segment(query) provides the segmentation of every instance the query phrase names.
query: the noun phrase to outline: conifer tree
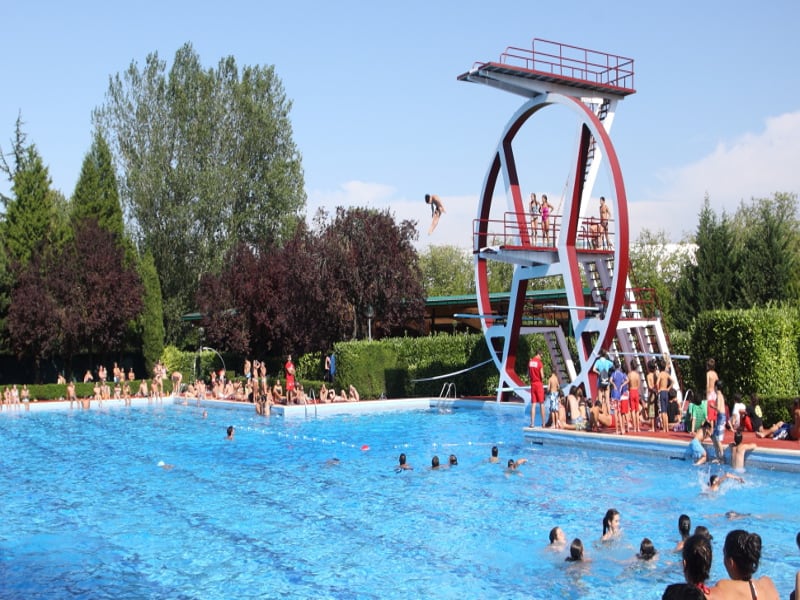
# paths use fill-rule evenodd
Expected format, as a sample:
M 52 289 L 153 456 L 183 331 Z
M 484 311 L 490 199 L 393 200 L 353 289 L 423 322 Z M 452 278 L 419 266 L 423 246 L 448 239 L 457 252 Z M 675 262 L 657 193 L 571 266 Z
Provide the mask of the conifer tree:
M 97 132 L 90 151 L 86 154 L 72 200 L 72 219 L 75 224 L 87 218 L 93 218 L 100 228 L 107 230 L 121 242 L 124 236 L 124 226 L 116 175 L 114 169 L 112 156 L 109 147 L 101 133 Z
M 55 197 L 50 187 L 51 181 L 48 170 L 34 145 L 32 144 L 26 147 L 11 178 L 13 198 L 7 200 L 5 218 L 2 224 L 2 238 L 7 258 L 12 266 L 24 267 L 34 255 L 51 243 L 57 230 L 57 217 Z

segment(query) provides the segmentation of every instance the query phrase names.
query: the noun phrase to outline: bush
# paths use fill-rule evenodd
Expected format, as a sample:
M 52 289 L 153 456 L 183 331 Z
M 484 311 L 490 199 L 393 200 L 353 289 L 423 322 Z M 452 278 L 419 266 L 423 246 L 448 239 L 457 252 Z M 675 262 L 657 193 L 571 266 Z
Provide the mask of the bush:
M 35 400 L 40 401 L 66 399 L 67 395 L 66 388 L 67 384 L 42 384 L 38 385 L 34 384 L 28 386 L 31 401 Z M 75 389 L 77 398 L 92 398 L 94 395 L 94 382 L 83 383 L 75 383 Z M 135 396 L 140 386 L 141 380 L 129 381 L 131 396 Z M 164 381 L 164 396 L 171 394 L 171 381 L 168 379 Z M 115 385 L 112 380 L 109 384 L 113 398 L 114 387 Z
M 755 392 L 764 397 L 787 398 L 799 394 L 797 374 L 800 367 L 798 360 L 797 309 L 773 308 L 761 308 L 747 310 L 711 311 L 701 313 L 695 320 L 691 331 L 690 360 L 690 382 L 696 389 L 705 390 L 705 364 L 708 357 L 713 357 L 717 365 L 716 369 L 725 386 L 726 397 L 738 391 L 745 396 Z

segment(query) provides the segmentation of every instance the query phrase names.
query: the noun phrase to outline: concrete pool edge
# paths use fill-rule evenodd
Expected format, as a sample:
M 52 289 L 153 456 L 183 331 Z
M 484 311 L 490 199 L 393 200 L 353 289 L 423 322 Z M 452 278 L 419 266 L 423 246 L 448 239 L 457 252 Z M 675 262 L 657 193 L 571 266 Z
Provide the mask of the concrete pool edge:
M 676 440 L 616 435 L 612 433 L 597 433 L 586 431 L 558 430 L 524 427 L 524 439 L 536 445 L 579 446 L 585 449 L 595 449 L 618 452 L 635 450 L 637 454 L 645 454 L 669 457 L 671 459 L 683 459 L 688 442 Z M 746 467 L 792 472 L 800 472 L 800 450 L 781 450 L 761 447 L 747 454 Z M 726 451 L 726 460 L 729 465 L 729 451 Z M 709 445 L 709 451 L 714 452 Z

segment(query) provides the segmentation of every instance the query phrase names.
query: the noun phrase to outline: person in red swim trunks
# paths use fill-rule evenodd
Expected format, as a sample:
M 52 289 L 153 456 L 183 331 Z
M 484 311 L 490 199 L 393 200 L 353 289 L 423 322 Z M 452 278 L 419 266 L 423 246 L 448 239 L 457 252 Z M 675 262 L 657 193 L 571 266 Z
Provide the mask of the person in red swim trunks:
M 640 432 L 640 420 L 639 422 L 641 378 L 639 371 L 639 363 L 635 358 L 630 361 L 630 368 L 627 380 L 630 406 L 632 421 L 631 425 L 634 432 Z
M 287 360 L 284 366 L 286 385 L 287 404 L 291 404 L 294 403 L 295 397 L 295 367 L 292 361 L 292 356 L 288 354 Z
M 529 359 L 529 372 L 531 388 L 531 427 L 535 427 L 535 404 L 539 404 L 542 428 L 545 423 L 544 393 L 543 380 L 543 363 L 539 352 L 537 351 L 535 355 Z

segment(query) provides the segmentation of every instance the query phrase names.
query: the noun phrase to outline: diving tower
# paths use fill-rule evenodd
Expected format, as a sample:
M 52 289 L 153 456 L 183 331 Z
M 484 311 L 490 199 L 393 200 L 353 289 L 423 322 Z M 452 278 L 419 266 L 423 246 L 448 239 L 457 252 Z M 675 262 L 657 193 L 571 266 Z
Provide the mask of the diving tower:
M 609 135 L 619 102 L 634 92 L 634 59 L 536 38 L 529 48 L 508 47 L 496 61 L 474 63 L 470 70 L 458 76 L 458 80 L 485 85 L 523 97 L 523 103 L 509 119 L 490 158 L 471 232 L 478 306 L 476 314 L 499 373 L 498 402 L 515 393 L 529 403 L 531 390 L 515 370 L 520 335 L 543 334 L 553 366 L 563 386 L 583 384 L 589 396 L 596 396 L 596 382 L 591 370 L 602 349 L 628 363 L 637 356 L 641 371 L 648 358 L 670 352 L 654 291 L 632 286 L 629 274 L 629 227 L 626 190 L 619 161 Z M 571 157 L 564 168 L 568 176 L 561 202 L 563 209 L 550 214 L 547 236 L 534 227 L 522 189 L 547 177 L 519 158 L 525 140 L 518 134 L 532 117 L 547 114 L 550 107 L 563 107 L 578 125 Z M 488 271 L 496 261 L 514 265 L 507 302 L 501 306 L 493 303 L 488 286 Z M 532 302 L 527 290 L 541 287 L 536 280 L 555 277 L 563 281 L 566 302 L 557 305 Z M 600 173 L 607 175 L 606 199 L 611 218 L 601 219 L 598 210 L 599 196 L 593 194 Z

